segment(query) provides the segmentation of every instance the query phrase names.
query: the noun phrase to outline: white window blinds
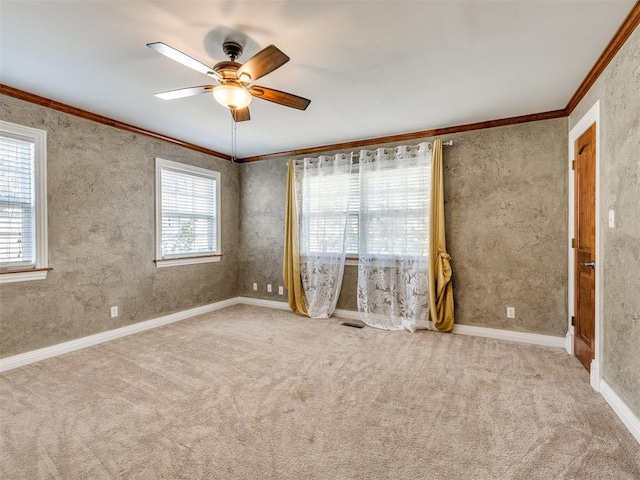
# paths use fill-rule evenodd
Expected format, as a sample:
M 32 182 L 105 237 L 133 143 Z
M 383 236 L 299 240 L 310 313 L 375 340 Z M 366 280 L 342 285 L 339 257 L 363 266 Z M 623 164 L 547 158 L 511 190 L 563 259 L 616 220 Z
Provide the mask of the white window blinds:
M 159 251 L 160 259 L 211 254 L 219 253 L 219 173 L 169 161 L 158 159 L 159 181 L 159 213 L 158 217 L 159 231 Z
M 360 250 L 364 245 L 366 255 L 392 256 L 397 255 L 427 255 L 426 249 L 429 232 L 429 224 L 428 220 L 430 187 L 430 167 L 416 164 L 415 160 L 407 160 L 400 164 L 374 171 L 367 171 L 366 175 L 362 175 L 357 164 L 353 165 L 349 181 L 349 202 L 345 241 L 347 256 L 357 257 Z M 306 202 L 313 203 L 314 207 L 309 209 L 309 245 L 301 245 L 302 254 L 339 251 L 342 245 L 337 245 L 332 249 L 327 249 L 327 238 L 333 237 L 344 228 L 344 217 L 339 211 L 332 215 L 326 208 L 332 203 L 326 200 L 327 194 L 322 185 L 322 177 L 310 176 L 305 179 L 303 190 Z M 311 202 L 315 198 L 325 198 L 325 201 Z M 366 198 L 366 205 L 361 209 L 362 198 Z M 364 244 L 359 242 L 362 233 Z
M 32 268 L 36 266 L 36 222 L 35 181 L 35 143 L 10 136 L 4 132 L 0 136 L 0 268 L 9 269 Z
M 327 253 L 332 254 L 342 252 L 344 247 L 345 220 L 349 226 L 352 222 L 351 216 L 345 214 L 351 193 L 347 186 L 351 185 L 352 177 L 350 173 L 334 172 L 322 174 L 316 171 L 319 167 L 308 169 L 301 182 L 301 219 L 302 237 L 306 240 L 301 245 L 301 254 L 310 255 Z M 357 210 L 355 210 L 355 227 L 357 235 Z M 350 204 L 348 210 L 350 215 L 352 211 Z M 357 242 L 355 246 L 357 251 Z
M 407 159 L 393 162 L 388 166 L 381 166 L 376 169 L 361 170 L 360 175 L 360 227 L 359 232 L 362 237 L 359 242 L 361 255 L 420 256 L 428 256 L 430 181 L 430 172 L 429 163 L 422 159 Z

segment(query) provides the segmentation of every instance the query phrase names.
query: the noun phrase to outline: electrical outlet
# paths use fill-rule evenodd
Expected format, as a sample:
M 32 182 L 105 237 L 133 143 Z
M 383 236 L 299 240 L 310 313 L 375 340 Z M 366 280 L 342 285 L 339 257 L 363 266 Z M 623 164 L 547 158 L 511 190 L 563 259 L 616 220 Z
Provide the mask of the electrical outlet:
M 608 224 L 609 228 L 615 228 L 615 210 L 611 209 L 608 213 Z
M 269 284 L 267 286 L 267 291 L 268 293 L 272 293 L 272 286 L 273 285 Z
M 507 312 L 506 314 L 507 318 L 514 319 L 515 319 L 515 308 L 513 307 L 507 307 Z
M 284 288 L 283 286 L 279 286 L 279 292 L 278 290 L 279 295 L 284 295 Z
M 253 289 L 253 291 L 257 291 L 258 288 L 257 283 L 254 282 L 252 287 Z
M 118 306 L 112 306 L 110 310 L 110 312 L 111 318 L 118 317 L 119 313 L 118 310 Z

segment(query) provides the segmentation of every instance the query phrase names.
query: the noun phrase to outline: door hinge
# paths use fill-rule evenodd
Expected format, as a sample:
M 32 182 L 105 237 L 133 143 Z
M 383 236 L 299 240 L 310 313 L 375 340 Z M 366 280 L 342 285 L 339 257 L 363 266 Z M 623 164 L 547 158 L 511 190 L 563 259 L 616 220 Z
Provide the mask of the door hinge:
M 571 248 L 575 249 L 576 247 L 576 242 L 575 238 L 572 238 L 571 241 Z
M 571 165 L 571 169 L 574 170 L 575 170 L 576 160 L 572 160 Z
M 575 326 L 575 318 L 573 315 L 571 318 L 571 326 Z

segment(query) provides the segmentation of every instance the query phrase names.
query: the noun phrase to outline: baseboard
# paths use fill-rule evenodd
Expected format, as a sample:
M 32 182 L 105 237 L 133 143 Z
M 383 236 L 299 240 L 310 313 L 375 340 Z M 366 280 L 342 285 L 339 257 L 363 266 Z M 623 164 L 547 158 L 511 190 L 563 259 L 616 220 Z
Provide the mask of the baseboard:
M 236 303 L 262 307 L 278 309 L 283 310 L 289 310 L 290 308 L 287 302 L 271 300 L 255 298 L 247 297 L 236 297 Z
M 123 327 L 17 355 L 0 360 L 0 372 L 5 371 L 58 355 L 126 336 L 202 314 L 238 304 L 243 304 L 285 310 L 290 309 L 287 302 L 246 297 L 236 297 L 230 299 L 190 309 Z M 462 325 L 454 325 L 453 334 L 458 334 L 499 339 L 523 343 L 564 348 L 565 344 L 565 338 L 545 335 L 496 329 L 476 326 Z M 337 317 L 351 319 L 360 319 L 357 311 L 337 309 L 333 314 Z
M 239 303 L 237 297 L 182 311 L 119 328 L 58 344 L 9 357 L 0 359 L 0 373 L 46 359 L 130 335 L 186 319 L 198 315 L 221 309 Z
M 334 312 L 333 316 L 352 320 L 360 320 L 360 315 L 358 311 L 354 311 L 341 309 L 336 309 Z
M 605 380 L 600 380 L 600 393 L 631 433 L 640 445 L 640 418 L 634 414 L 628 406 L 615 392 L 608 384 Z
M 569 355 L 574 355 L 573 334 L 571 331 L 568 331 L 565 338 L 565 349 Z
M 2 359 L 0 359 L 0 373 L 46 359 L 137 333 L 224 308 L 238 304 L 243 304 L 285 310 L 289 309 L 288 303 L 279 301 L 245 297 L 237 297 L 171 314 L 119 328 L 20 354 Z M 543 335 L 494 329 L 474 326 L 456 325 L 452 333 L 500 339 L 532 344 L 556 347 L 564 347 L 564 339 L 560 337 L 555 337 Z M 348 319 L 360 319 L 357 311 L 337 309 L 333 314 L 337 317 Z
M 237 297 L 238 303 L 269 308 L 289 310 L 290 308 L 287 302 L 262 299 L 247 297 Z M 333 316 L 336 317 L 348 319 L 360 319 L 358 311 L 345 310 L 341 309 L 335 309 Z
M 485 327 L 462 325 L 455 325 L 452 333 L 457 334 L 499 339 L 522 343 L 554 347 L 565 348 L 565 338 L 545 335 L 489 328 Z M 289 309 L 288 303 L 284 302 L 262 299 L 246 297 L 238 297 L 238 303 L 269 308 L 273 308 L 287 310 Z M 359 320 L 360 318 L 358 311 L 336 309 L 333 316 L 341 318 Z
M 593 359 L 590 365 L 590 385 L 595 391 L 600 392 L 601 384 L 601 379 L 600 368 L 599 362 Z
M 454 326 L 452 333 L 457 334 L 505 340 L 514 342 L 553 347 L 565 348 L 565 337 L 561 337 L 523 332 L 514 331 L 467 325 L 460 325 L 458 324 Z

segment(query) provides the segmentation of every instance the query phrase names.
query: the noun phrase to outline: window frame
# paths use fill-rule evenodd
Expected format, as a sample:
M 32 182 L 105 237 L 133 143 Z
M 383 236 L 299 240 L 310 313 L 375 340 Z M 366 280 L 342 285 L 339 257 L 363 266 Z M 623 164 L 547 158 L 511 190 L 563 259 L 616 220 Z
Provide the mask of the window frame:
M 221 191 L 222 189 L 220 172 L 191 165 L 168 160 L 156 157 L 155 200 L 156 245 L 155 252 L 155 262 L 157 268 L 184 265 L 215 262 L 219 262 L 222 256 L 221 239 Z M 162 172 L 163 168 L 190 175 L 213 179 L 216 183 L 216 204 L 215 213 L 216 235 L 216 251 L 190 255 L 186 254 L 178 254 L 174 256 L 162 256 Z
M 17 265 L 13 268 L 8 264 L 0 264 L 0 284 L 46 279 L 49 270 L 53 270 L 48 265 L 47 199 L 47 131 L 33 128 L 0 120 L 0 136 L 11 138 L 33 143 L 34 147 L 33 159 L 33 166 L 34 178 L 33 183 L 34 229 L 35 229 L 33 250 L 35 258 L 33 265 Z

